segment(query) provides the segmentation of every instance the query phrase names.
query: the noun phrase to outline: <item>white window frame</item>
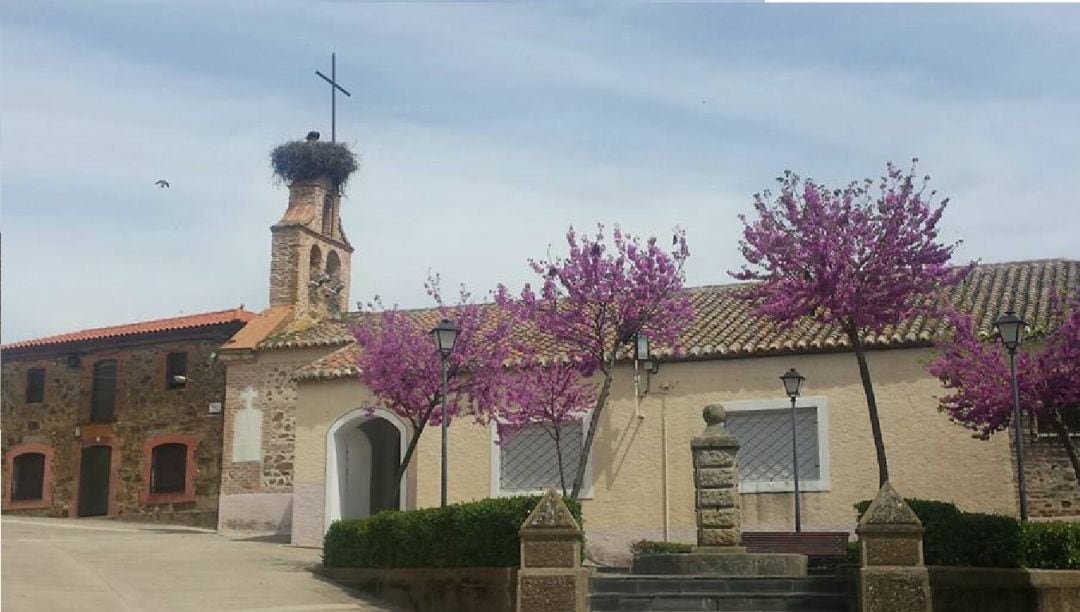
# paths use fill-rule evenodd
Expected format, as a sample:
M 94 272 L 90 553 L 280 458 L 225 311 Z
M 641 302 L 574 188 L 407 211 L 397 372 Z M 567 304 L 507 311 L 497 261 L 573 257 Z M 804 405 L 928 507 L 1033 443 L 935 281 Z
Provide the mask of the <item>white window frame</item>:
M 823 396 L 798 397 L 796 408 L 811 407 L 816 408 L 818 446 L 819 478 L 812 480 L 799 478 L 800 492 L 812 491 L 821 492 L 831 490 L 830 456 L 829 449 L 829 415 L 827 399 Z M 725 409 L 728 413 L 772 410 L 791 411 L 791 403 L 789 398 L 781 399 L 753 400 L 722 402 Z M 748 481 L 740 479 L 740 493 L 763 493 L 794 492 L 794 480 L 760 481 Z
M 521 491 L 523 490 L 505 491 L 501 490 L 501 448 L 498 442 L 498 433 L 496 423 L 492 422 L 488 425 L 490 444 L 490 496 L 495 497 L 506 497 L 530 495 L 543 495 L 547 490 Z M 593 466 L 591 449 L 587 458 L 582 489 L 579 496 L 580 499 L 592 499 L 594 494 L 593 487 Z M 582 444 L 586 438 L 592 415 L 591 409 L 581 420 Z M 572 486 L 573 475 L 568 475 L 570 479 L 568 486 Z

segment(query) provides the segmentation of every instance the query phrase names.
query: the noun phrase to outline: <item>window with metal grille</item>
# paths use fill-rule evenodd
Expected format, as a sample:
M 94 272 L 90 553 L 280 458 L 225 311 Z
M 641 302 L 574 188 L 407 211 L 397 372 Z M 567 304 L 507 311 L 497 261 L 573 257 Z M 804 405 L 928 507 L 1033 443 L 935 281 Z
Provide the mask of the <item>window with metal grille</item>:
M 45 382 L 45 372 L 44 368 L 30 368 L 27 373 L 26 394 L 26 403 L 39 403 L 43 401 Z
M 793 489 L 792 417 L 790 406 L 783 408 L 775 402 L 775 408 L 763 409 L 728 409 L 725 425 L 728 431 L 738 439 L 740 446 L 737 457 L 742 492 L 789 491 Z M 827 442 L 822 439 L 825 429 L 819 421 L 820 406 L 803 406 L 796 408 L 795 418 L 799 481 L 801 490 L 823 490 L 828 488 L 827 463 L 825 449 Z M 761 402 L 734 402 L 751 406 L 764 404 Z
M 169 443 L 154 447 L 152 452 L 151 483 L 150 491 L 152 494 L 184 492 L 186 484 L 187 458 L 187 445 L 178 443 Z
M 581 422 L 568 422 L 561 425 L 559 434 L 562 463 L 562 477 L 560 478 L 559 461 L 555 441 L 550 431 L 550 425 L 538 423 L 527 426 L 498 447 L 499 459 L 499 491 L 504 492 L 533 492 L 545 490 L 550 487 L 562 490 L 564 481 L 567 492 L 571 488 L 581 457 L 583 441 L 583 428 Z
M 1060 412 L 1060 418 L 1070 437 L 1076 437 L 1080 436 L 1080 412 L 1073 410 L 1064 410 Z M 1034 429 L 1037 436 L 1042 437 L 1056 437 L 1059 435 L 1052 423 L 1052 417 L 1048 415 L 1038 415 L 1034 417 Z
M 43 498 L 45 463 L 45 456 L 40 453 L 24 453 L 15 457 L 12 466 L 12 501 L 39 500 Z
M 187 352 L 171 352 L 167 354 L 166 363 L 166 371 L 165 378 L 166 388 L 171 389 L 182 388 L 186 386 L 187 366 Z
M 110 422 L 114 420 L 116 385 L 117 364 L 115 360 L 98 361 L 94 366 L 93 375 L 91 406 L 91 422 Z

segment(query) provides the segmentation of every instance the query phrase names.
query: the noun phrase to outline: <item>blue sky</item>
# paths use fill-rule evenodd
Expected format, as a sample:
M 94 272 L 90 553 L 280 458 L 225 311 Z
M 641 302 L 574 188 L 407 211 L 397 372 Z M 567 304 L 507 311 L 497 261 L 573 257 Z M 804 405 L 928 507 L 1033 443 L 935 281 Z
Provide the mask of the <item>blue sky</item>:
M 329 93 L 313 70 L 328 71 L 330 51 L 338 53 L 338 77 L 354 97 L 339 100 L 338 135 L 361 155 L 361 172 L 351 183 L 343 207 L 344 227 L 354 245 L 352 299 L 427 306 L 422 286 L 429 269 L 482 295 L 500 281 L 516 287 L 530 278 L 526 258 L 561 252 L 565 227 L 619 223 L 632 233 L 667 235 L 676 224 L 686 228 L 691 249 L 687 280 L 694 285 L 730 282 L 726 272 L 739 266 L 737 215 L 785 169 L 835 183 L 880 174 L 886 161 L 918 158 L 940 192 L 953 198 L 943 223 L 946 240 L 964 239 L 960 257 L 988 261 L 1080 256 L 1080 218 L 1075 183 L 1080 161 L 1080 6 L 572 4 L 73 2 L 8 3 L 0 39 L 0 218 L 3 234 L 3 341 L 240 305 L 266 307 L 271 226 L 285 209 L 286 190 L 271 177 L 267 155 L 275 145 L 317 129 L 329 135 Z M 172 182 L 168 191 L 153 186 L 160 177 Z

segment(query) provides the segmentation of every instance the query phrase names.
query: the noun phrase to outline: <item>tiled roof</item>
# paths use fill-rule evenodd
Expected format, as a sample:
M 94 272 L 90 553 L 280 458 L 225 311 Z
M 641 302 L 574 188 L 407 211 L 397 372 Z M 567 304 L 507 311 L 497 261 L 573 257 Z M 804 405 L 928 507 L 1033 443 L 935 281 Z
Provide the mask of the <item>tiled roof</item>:
M 218 325 L 239 322 L 247 323 L 256 315 L 242 308 L 233 309 L 113 326 L 97 328 L 27 340 L 11 343 L 0 347 L 4 350 L 32 348 L 134 336 L 153 333 Z
M 252 349 L 256 347 L 261 340 L 275 332 L 292 314 L 293 310 L 292 306 L 273 306 L 254 316 L 250 321 L 222 346 L 222 350 Z
M 847 338 L 836 328 L 805 319 L 786 329 L 754 313 L 752 304 L 738 297 L 747 283 L 686 288 L 696 316 L 681 336 L 684 355 L 676 356 L 670 347 L 654 347 L 654 354 L 664 360 L 687 359 L 717 359 L 799 353 L 842 351 L 851 348 Z M 1044 332 L 1048 326 L 1049 298 L 1055 288 L 1060 295 L 1080 291 L 1080 260 L 1041 260 L 981 265 L 951 291 L 950 298 L 959 308 L 975 314 L 983 331 L 991 332 L 994 318 L 1006 310 L 1014 309 L 1028 322 L 1035 334 Z M 341 345 L 339 349 L 299 369 L 295 376 L 300 379 L 341 377 L 355 374 L 357 350 L 348 325 L 362 315 L 352 313 L 344 320 L 321 323 L 268 339 L 262 346 L 302 347 Z M 941 329 L 939 321 L 918 315 L 865 340 L 868 348 L 894 348 L 926 346 Z M 438 310 L 408 311 L 433 326 L 438 319 Z

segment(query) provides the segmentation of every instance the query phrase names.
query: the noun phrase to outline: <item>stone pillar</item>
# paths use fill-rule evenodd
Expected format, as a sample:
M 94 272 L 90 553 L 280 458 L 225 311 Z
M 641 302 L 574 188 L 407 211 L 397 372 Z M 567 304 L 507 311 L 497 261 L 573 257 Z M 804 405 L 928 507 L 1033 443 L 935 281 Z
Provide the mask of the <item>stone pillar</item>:
M 555 489 L 549 489 L 529 515 L 520 529 L 521 567 L 518 573 L 516 611 L 521 612 L 584 612 L 588 610 L 589 570 L 581 567 L 582 530 Z
M 931 595 L 928 572 L 923 563 L 923 528 L 919 519 L 887 481 L 882 487 L 862 518 L 856 530 L 860 544 L 861 568 L 859 572 L 859 609 L 863 612 L 931 612 Z
M 707 425 L 702 434 L 692 439 L 691 448 L 693 456 L 694 480 L 696 489 L 695 504 L 698 528 L 697 536 L 698 552 L 746 552 L 740 545 L 741 535 L 739 480 L 736 458 L 739 446 L 738 441 L 723 426 L 727 414 L 721 404 L 714 404 L 706 407 L 702 413 Z

